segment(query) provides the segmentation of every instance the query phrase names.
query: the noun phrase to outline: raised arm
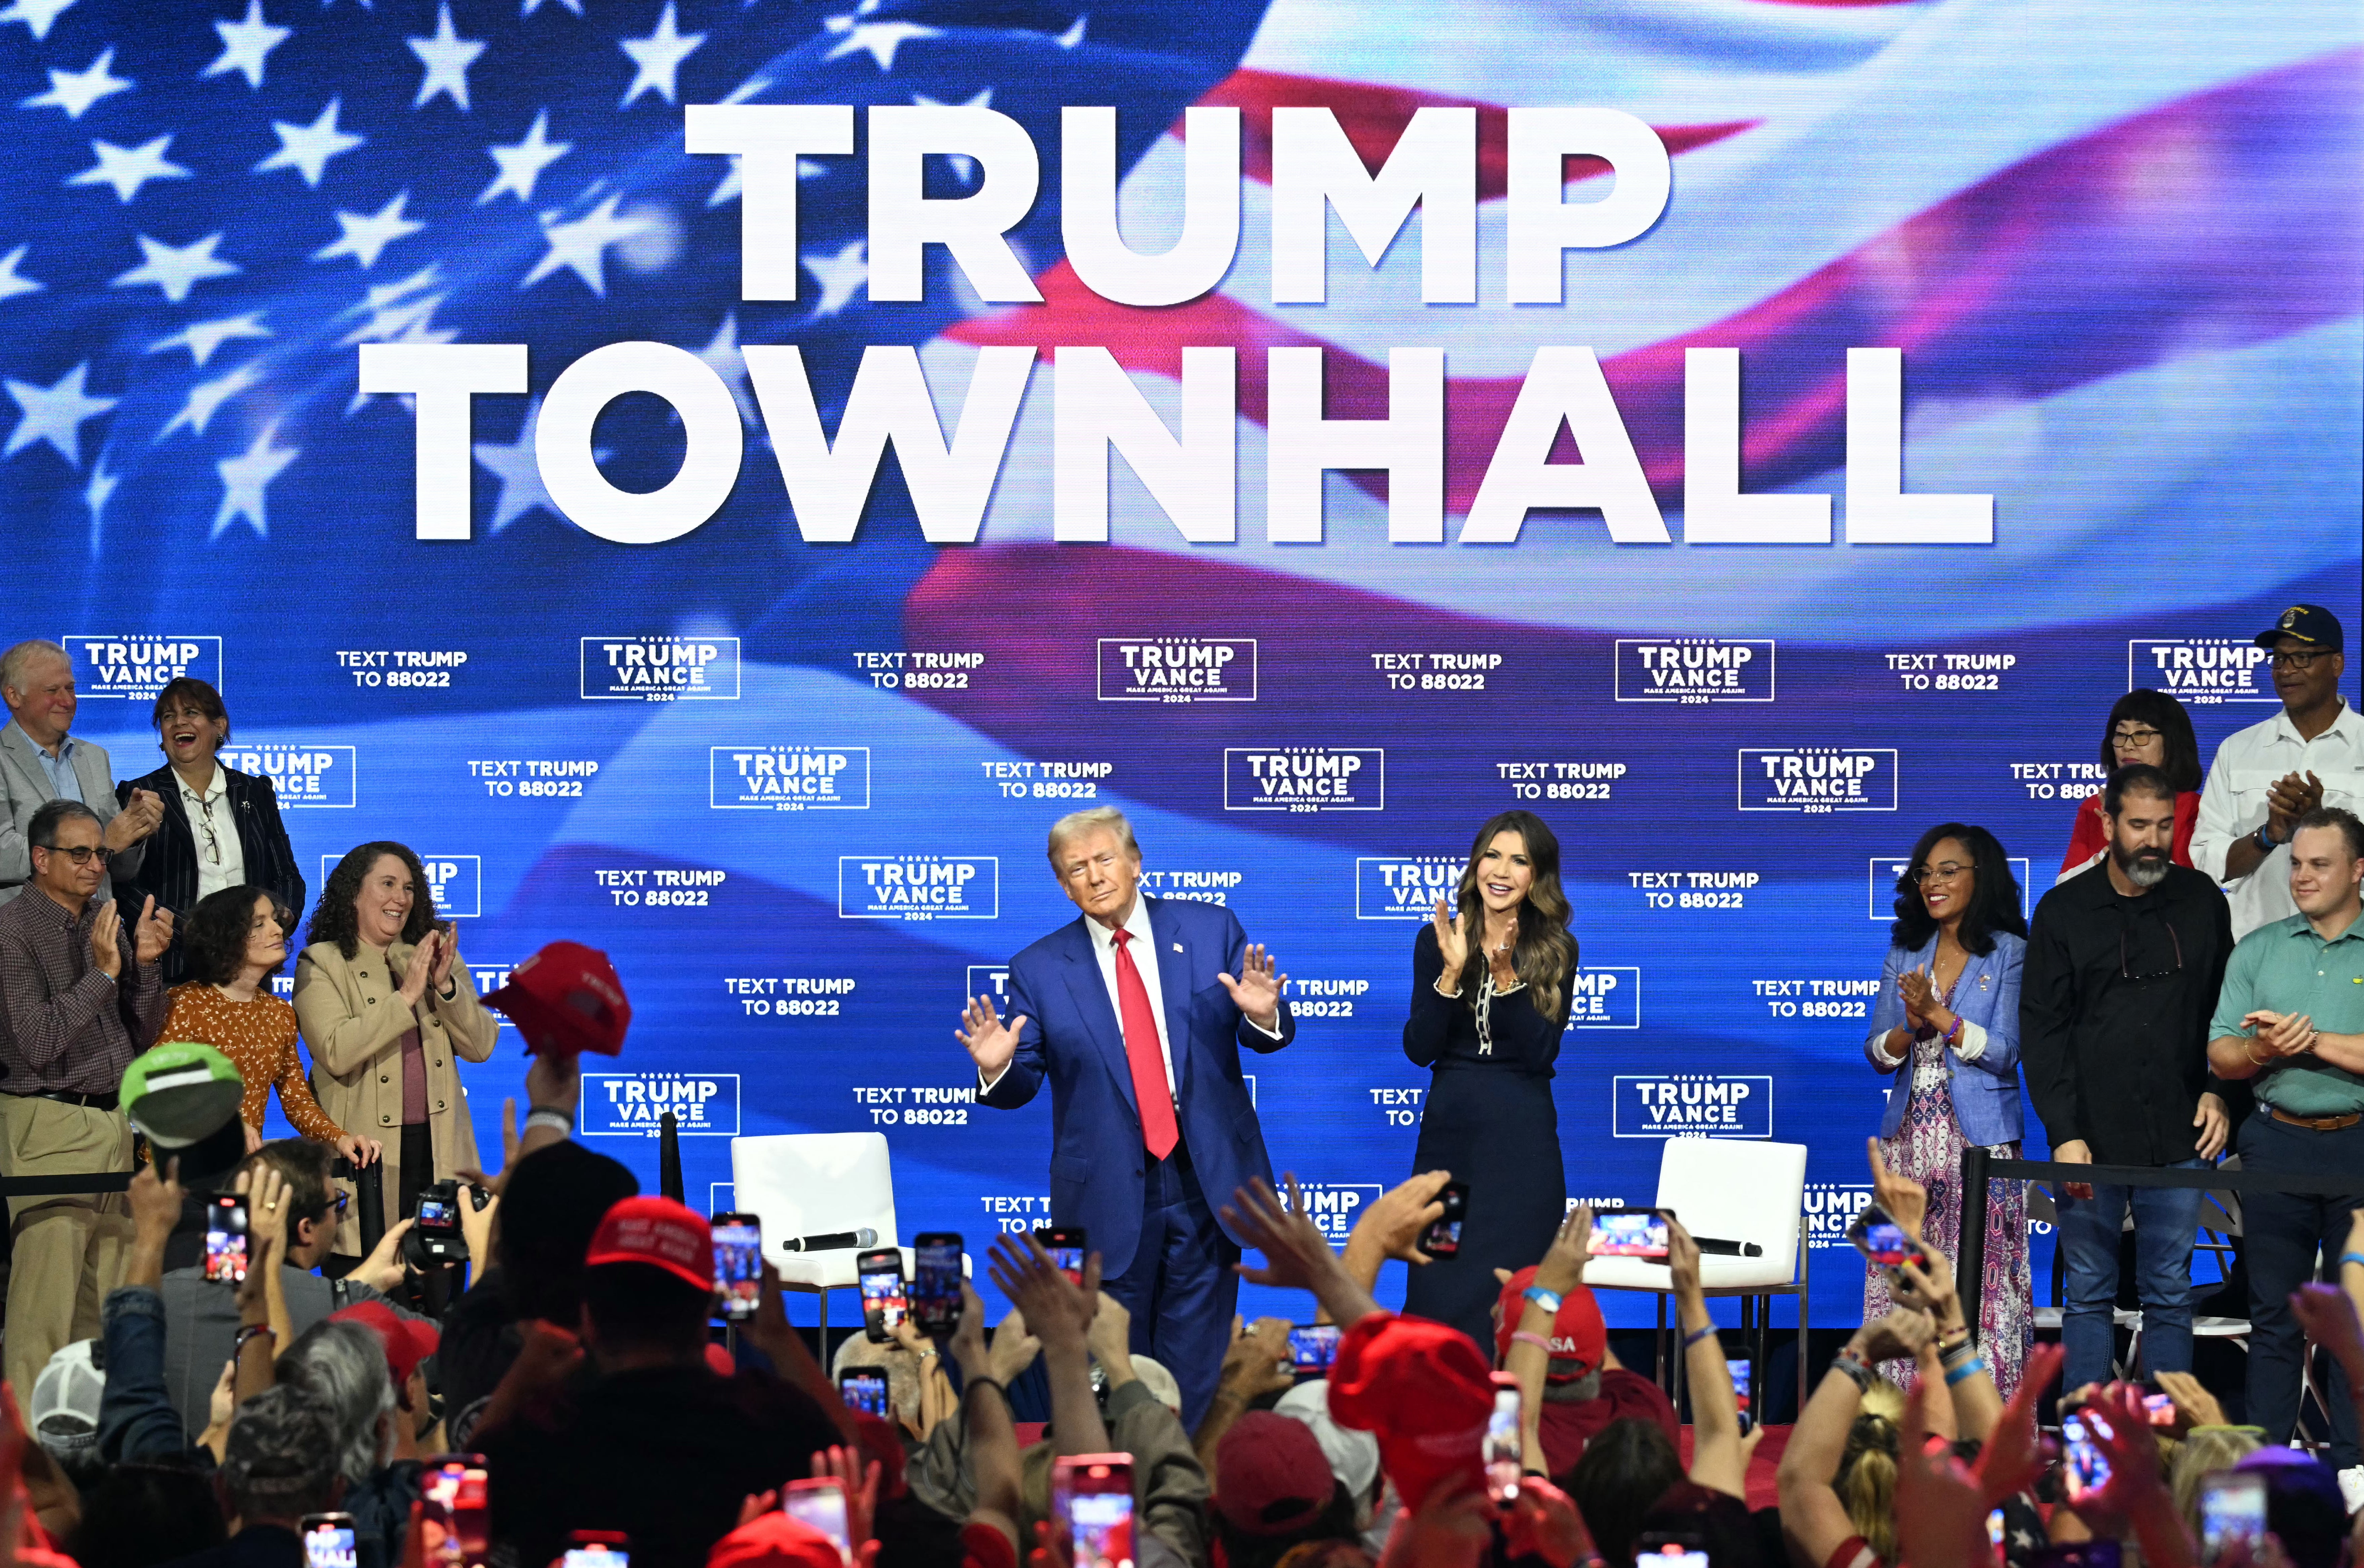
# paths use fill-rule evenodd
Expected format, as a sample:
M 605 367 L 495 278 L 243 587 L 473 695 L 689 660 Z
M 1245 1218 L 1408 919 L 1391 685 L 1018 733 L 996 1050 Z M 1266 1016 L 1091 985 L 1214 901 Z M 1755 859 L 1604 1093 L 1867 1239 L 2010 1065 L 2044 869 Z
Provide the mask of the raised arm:
M 1834 1486 L 1839 1464 L 1874 1363 L 1894 1356 L 1913 1356 L 1934 1330 L 1926 1315 L 1907 1309 L 1863 1325 L 1839 1353 L 1802 1409 L 1776 1472 L 1781 1523 L 1798 1562 L 1822 1565 L 1856 1531 Z
M 1879 992 L 1872 1004 L 1870 1023 L 1864 1044 L 1865 1059 L 1881 1073 L 1893 1073 L 1912 1058 L 1912 1031 L 1907 1023 L 1899 984 L 1910 955 L 1892 944 L 1883 960 Z
M 1445 962 L 1440 950 L 1435 919 L 1415 935 L 1409 1016 L 1403 1030 L 1403 1048 L 1408 1060 L 1417 1066 L 1430 1066 L 1444 1054 L 1458 999 L 1440 993 L 1435 987 L 1445 972 Z

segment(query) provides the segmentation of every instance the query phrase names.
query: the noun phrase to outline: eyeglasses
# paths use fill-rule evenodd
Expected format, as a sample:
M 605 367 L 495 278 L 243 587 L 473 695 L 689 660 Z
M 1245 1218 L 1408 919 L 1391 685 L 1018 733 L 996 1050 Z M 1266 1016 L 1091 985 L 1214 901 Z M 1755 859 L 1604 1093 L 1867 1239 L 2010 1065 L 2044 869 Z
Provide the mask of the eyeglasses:
M 73 847 L 53 846 L 34 846 L 50 854 L 68 856 L 77 867 L 90 864 L 95 857 L 98 865 L 105 866 L 112 860 L 115 851 L 103 847 L 77 846 Z
M 1933 882 L 1949 883 L 1972 871 L 1973 867 L 1957 862 L 1946 862 L 1940 865 L 1913 867 L 1907 874 L 1915 884 L 1924 884 Z
M 2183 971 L 2183 961 L 2179 938 L 2172 925 L 2167 925 L 2166 929 L 2172 943 L 2175 955 L 2174 967 L 2135 976 L 2131 972 L 2126 933 L 2121 930 L 2121 960 L 2122 978 L 2133 982 L 2146 982 L 2169 978 Z
M 340 1188 L 333 1191 L 333 1212 L 340 1220 L 346 1210 L 351 1197 L 351 1194 Z
M 2161 739 L 2161 732 L 2156 729 L 2122 729 L 2113 732 L 2111 738 L 2113 744 L 2120 747 L 2135 748 L 2146 747 Z
M 202 829 L 205 836 L 206 858 L 209 863 L 218 866 L 222 863 L 220 846 L 209 806 L 205 800 L 182 784 L 182 792 L 188 809 L 185 814 Z
M 2286 667 L 2302 672 L 2308 670 L 2316 658 L 2323 655 L 2327 651 L 2277 651 L 2271 653 L 2269 662 L 2275 668 Z

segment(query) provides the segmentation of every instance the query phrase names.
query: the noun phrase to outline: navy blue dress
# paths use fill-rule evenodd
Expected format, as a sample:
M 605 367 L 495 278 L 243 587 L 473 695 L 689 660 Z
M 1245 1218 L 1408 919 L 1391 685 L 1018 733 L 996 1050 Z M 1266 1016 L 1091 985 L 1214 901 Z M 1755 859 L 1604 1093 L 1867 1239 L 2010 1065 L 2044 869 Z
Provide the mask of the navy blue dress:
M 1541 1016 L 1525 986 L 1489 998 L 1482 1029 L 1475 997 L 1447 998 L 1434 990 L 1444 966 L 1434 930 L 1423 925 L 1415 941 L 1411 1006 L 1403 1038 L 1408 1060 L 1433 1070 L 1414 1158 L 1414 1173 L 1444 1169 L 1470 1187 L 1458 1256 L 1411 1268 L 1405 1311 L 1462 1329 L 1492 1358 L 1491 1309 L 1500 1291 L 1493 1268 L 1515 1270 L 1540 1261 L 1566 1215 L 1567 1187 L 1551 1085 L 1571 994 L 1565 984 L 1554 1017 Z

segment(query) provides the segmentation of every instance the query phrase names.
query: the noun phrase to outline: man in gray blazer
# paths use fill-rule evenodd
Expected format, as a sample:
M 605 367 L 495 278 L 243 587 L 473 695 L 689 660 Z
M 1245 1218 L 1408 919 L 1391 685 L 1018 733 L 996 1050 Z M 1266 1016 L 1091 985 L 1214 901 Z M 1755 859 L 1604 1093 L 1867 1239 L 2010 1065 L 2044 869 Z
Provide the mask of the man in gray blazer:
M 117 807 L 109 756 L 103 748 L 72 740 L 69 732 L 77 706 L 71 658 L 58 643 L 29 639 L 0 653 L 0 695 L 11 715 L 0 736 L 0 904 L 17 898 L 33 873 L 26 831 L 34 813 L 50 798 L 75 798 L 97 815 L 103 827 L 101 846 L 112 853 L 111 876 L 128 877 L 137 873 L 145 840 L 162 822 L 162 802 L 152 791 L 135 791 L 129 806 Z M 112 897 L 111 878 L 102 878 L 95 900 Z

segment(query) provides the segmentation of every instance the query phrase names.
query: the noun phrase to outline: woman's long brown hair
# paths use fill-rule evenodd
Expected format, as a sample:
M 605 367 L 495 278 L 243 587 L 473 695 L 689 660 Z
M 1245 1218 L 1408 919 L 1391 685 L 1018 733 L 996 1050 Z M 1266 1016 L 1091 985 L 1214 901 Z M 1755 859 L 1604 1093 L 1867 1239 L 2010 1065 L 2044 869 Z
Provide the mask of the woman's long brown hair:
M 1484 951 L 1485 910 L 1478 889 L 1479 863 L 1495 836 L 1507 830 L 1522 836 L 1533 874 L 1531 884 L 1518 912 L 1518 930 L 1512 968 L 1530 989 L 1536 1010 L 1546 1018 L 1557 1018 L 1578 959 L 1578 945 L 1568 929 L 1570 909 L 1560 882 L 1560 847 L 1555 834 L 1537 816 L 1522 809 L 1511 809 L 1490 817 L 1477 833 L 1456 893 L 1458 910 L 1469 937 L 1469 953 L 1455 988 L 1458 995 L 1473 997 L 1489 962 Z

